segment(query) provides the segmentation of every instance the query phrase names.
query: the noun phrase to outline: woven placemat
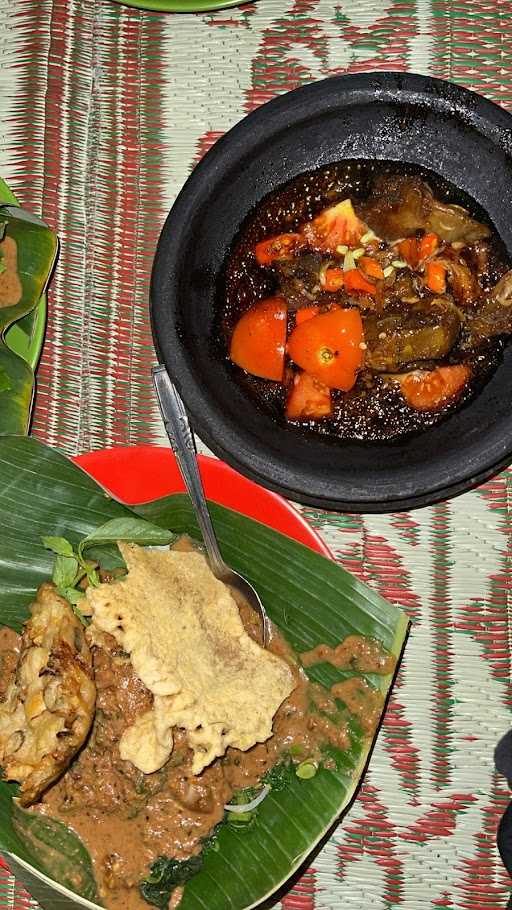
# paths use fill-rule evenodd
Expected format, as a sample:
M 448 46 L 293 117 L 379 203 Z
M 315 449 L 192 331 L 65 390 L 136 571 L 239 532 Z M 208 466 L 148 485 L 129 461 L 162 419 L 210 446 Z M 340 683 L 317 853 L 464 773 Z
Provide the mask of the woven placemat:
M 70 453 L 113 445 L 163 441 L 148 371 L 154 359 L 147 307 L 149 274 L 155 245 L 165 214 L 194 163 L 241 116 L 277 94 L 333 73 L 381 69 L 409 70 L 459 81 L 504 105 L 512 105 L 512 2 L 473 0 L 266 0 L 210 15 L 169 15 L 144 13 L 101 0 L 0 0 L 0 171 L 26 205 L 40 212 L 61 237 L 61 256 L 50 296 L 49 328 L 39 372 L 33 433 Z M 509 476 L 505 474 L 455 501 L 412 513 L 379 517 L 339 515 L 303 510 L 345 566 L 409 612 L 415 622 L 400 678 L 363 788 L 347 819 L 314 862 L 314 867 L 280 903 L 284 910 L 352 910 L 441 907 L 463 910 L 497 910 L 505 905 L 511 886 L 495 849 L 495 830 L 510 793 L 493 772 L 492 749 L 510 723 L 510 637 L 509 618 L 511 531 Z M 33 907 L 13 880 L 0 872 L 0 910 Z

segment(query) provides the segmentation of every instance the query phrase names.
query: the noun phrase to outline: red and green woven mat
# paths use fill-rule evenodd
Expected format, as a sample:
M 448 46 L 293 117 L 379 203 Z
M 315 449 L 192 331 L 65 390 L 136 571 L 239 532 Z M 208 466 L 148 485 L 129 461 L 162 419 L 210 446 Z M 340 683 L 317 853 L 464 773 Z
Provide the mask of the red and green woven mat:
M 104 0 L 0 0 L 0 171 L 25 205 L 40 213 L 61 237 L 61 257 L 50 294 L 48 331 L 40 366 L 33 432 L 43 440 L 70 453 L 114 445 L 163 441 L 148 374 L 154 359 L 148 315 L 148 283 L 154 249 L 165 214 L 191 168 L 218 137 L 247 112 L 281 92 L 334 73 L 382 69 L 409 70 L 452 79 L 512 108 L 512 1 L 486 0 L 265 0 L 214 14 L 182 15 L 142 13 Z M 338 515 L 305 510 L 343 564 L 409 612 L 415 622 L 399 680 L 364 787 L 344 824 L 332 837 L 302 880 L 279 902 L 283 910 L 420 910 L 443 907 L 452 910 L 496 910 L 505 906 L 512 886 L 495 850 L 495 828 L 510 796 L 504 782 L 493 773 L 492 750 L 511 723 L 509 600 L 511 547 L 510 483 L 508 473 L 454 501 L 416 512 L 378 517 Z M 0 910 L 35 908 L 7 874 L 0 872 Z

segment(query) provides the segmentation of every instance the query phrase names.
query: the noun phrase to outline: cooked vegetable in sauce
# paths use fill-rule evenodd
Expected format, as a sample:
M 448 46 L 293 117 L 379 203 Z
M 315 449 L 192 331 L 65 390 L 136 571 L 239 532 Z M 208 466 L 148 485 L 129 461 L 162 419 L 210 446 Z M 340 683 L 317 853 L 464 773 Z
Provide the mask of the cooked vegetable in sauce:
M 239 368 L 233 374 L 256 402 L 280 422 L 294 423 L 300 429 L 342 438 L 381 440 L 417 432 L 437 422 L 476 394 L 498 363 L 505 338 L 512 333 L 512 276 L 500 239 L 475 204 L 434 175 L 390 165 L 349 161 L 301 176 L 264 199 L 242 229 L 227 263 L 221 290 L 219 333 L 231 361 Z
M 48 742 L 40 737 L 32 755 L 24 755 L 31 767 L 8 772 L 13 779 L 31 783 L 23 789 L 32 812 L 62 822 L 79 836 L 91 856 L 102 903 L 111 910 L 141 910 L 149 905 L 164 909 L 178 907 L 187 881 L 201 870 L 205 853 L 214 847 L 219 825 L 241 828 L 257 824 L 259 808 L 271 791 L 289 786 L 290 774 L 305 786 L 322 769 L 336 768 L 336 754 L 350 748 L 355 723 L 361 737 L 372 735 L 383 712 L 383 694 L 358 673 L 392 675 L 396 661 L 377 640 L 354 634 L 334 646 L 322 644 L 298 657 L 275 627 L 267 650 L 261 647 L 259 618 L 239 596 L 206 574 L 200 591 L 182 585 L 188 572 L 205 574 L 204 559 L 187 537 L 175 541 L 170 550 L 147 550 L 128 542 L 131 534 L 144 543 L 167 544 L 170 534 L 141 520 L 115 519 L 84 540 L 76 549 L 62 537 L 44 537 L 44 544 L 56 554 L 53 580 L 41 587 L 21 637 L 8 628 L 0 628 L 0 759 L 5 771 L 12 767 L 12 754 L 27 746 L 14 741 L 16 723 L 28 730 L 34 720 L 51 733 Z M 221 687 L 223 665 L 205 681 L 210 686 L 201 706 L 186 694 L 187 666 L 191 666 L 194 686 L 211 658 L 201 651 L 201 668 L 196 657 L 207 638 L 216 660 L 242 674 L 249 653 L 265 668 L 265 688 L 282 687 L 270 730 L 240 749 L 228 741 L 197 773 L 197 759 L 208 752 L 206 721 L 194 727 L 210 696 L 216 698 L 216 717 L 228 717 Z M 141 770 L 148 744 L 147 720 L 172 692 L 181 703 L 182 719 L 167 735 L 165 757 L 154 772 Z M 172 612 L 173 591 L 169 591 L 169 622 L 180 645 L 181 661 L 170 660 L 162 674 L 161 655 L 172 649 L 158 605 L 158 582 L 169 583 L 162 567 L 179 572 L 181 608 L 191 607 L 187 622 L 179 630 Z M 81 658 L 75 672 L 87 670 L 95 692 L 88 694 L 90 734 L 80 750 L 82 739 L 72 740 L 76 693 L 62 657 L 73 653 Z M 105 571 L 100 563 L 83 555 L 92 545 L 112 543 L 116 533 L 125 567 Z M 328 689 L 310 680 L 303 669 L 325 661 L 352 673 Z M 48 770 L 46 749 L 55 749 L 54 736 L 62 737 L 63 723 L 70 734 L 65 759 Z M 127 732 L 137 730 L 141 720 L 145 725 L 132 761 L 122 753 Z M 152 621 L 159 617 L 156 640 L 144 626 L 148 595 L 153 599 Z M 211 624 L 207 637 L 194 624 L 195 615 L 218 624 L 217 642 Z M 250 718 L 243 719 L 242 730 L 247 731 L 260 714 L 261 697 Z M 228 701 L 233 704 L 240 694 L 236 683 Z M 231 632 L 241 644 L 236 650 L 228 640 Z M 228 721 L 221 720 L 226 735 L 232 732 Z M 128 590 L 138 592 L 131 607 Z M 186 710 L 192 711 L 192 726 L 186 721 Z
M 0 307 L 9 307 L 18 303 L 22 294 L 22 287 L 17 268 L 17 245 L 15 240 L 9 236 L 3 236 L 0 240 Z M 2 228 L 5 230 L 5 223 Z

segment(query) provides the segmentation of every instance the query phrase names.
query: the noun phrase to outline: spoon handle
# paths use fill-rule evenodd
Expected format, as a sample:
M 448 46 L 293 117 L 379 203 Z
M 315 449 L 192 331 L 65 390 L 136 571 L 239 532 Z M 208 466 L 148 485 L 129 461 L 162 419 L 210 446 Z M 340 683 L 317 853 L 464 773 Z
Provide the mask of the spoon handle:
M 205 543 L 211 570 L 216 577 L 221 578 L 225 575 L 225 564 L 220 552 L 207 504 L 198 465 L 195 444 L 188 417 L 182 400 L 175 386 L 172 382 L 164 366 L 161 365 L 152 369 L 152 376 L 163 421 L 171 446 L 177 460 L 186 487 L 196 513 L 197 520 Z

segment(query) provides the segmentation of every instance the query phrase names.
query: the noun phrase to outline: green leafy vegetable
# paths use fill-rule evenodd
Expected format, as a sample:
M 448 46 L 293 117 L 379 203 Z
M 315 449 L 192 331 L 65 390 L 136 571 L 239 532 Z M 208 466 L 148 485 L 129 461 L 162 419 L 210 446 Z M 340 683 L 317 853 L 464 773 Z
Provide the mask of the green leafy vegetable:
M 83 592 L 75 588 L 67 587 L 63 589 L 62 595 L 68 600 L 71 605 L 75 607 L 82 601 L 85 596 Z M 78 616 L 79 612 L 80 611 L 75 610 Z
M 211 850 L 215 852 L 219 851 L 218 837 L 224 823 L 221 819 L 214 827 L 201 841 L 203 848 L 202 852 L 203 858 Z
M 109 572 L 120 569 L 126 569 L 125 563 L 116 544 L 98 544 L 87 548 L 87 554 L 88 558 L 96 562 L 104 571 Z
M 142 519 L 131 517 L 113 519 L 103 524 L 80 541 L 76 551 L 70 541 L 60 536 L 45 536 L 41 537 L 44 547 L 56 554 L 52 575 L 52 579 L 60 595 L 68 600 L 81 622 L 86 625 L 87 621 L 78 606 L 84 595 L 77 586 L 86 577 L 89 584 L 95 587 L 101 583 L 98 569 L 99 561 L 86 559 L 83 551 L 93 547 L 96 553 L 105 547 L 107 568 L 125 566 L 116 546 L 119 559 L 112 560 L 110 545 L 122 540 L 137 543 L 141 545 L 167 545 L 177 536 L 170 532 Z
M 90 585 L 97 587 L 100 583 L 100 577 L 97 571 L 97 563 L 92 562 L 88 561 L 81 561 L 81 564 L 84 570 Z
M 75 556 L 73 546 L 66 538 L 53 536 L 43 536 L 42 541 L 44 546 L 56 554 L 67 557 L 71 557 Z
M 268 786 L 270 786 L 273 791 L 278 792 L 282 790 L 286 787 L 290 780 L 292 766 L 292 762 L 281 762 L 266 772 L 262 779 L 262 783 Z
M 178 886 L 183 885 L 192 878 L 201 870 L 204 861 L 201 854 L 182 861 L 161 857 L 152 864 L 150 874 L 140 886 L 141 895 L 147 902 L 163 910 L 167 910 L 171 894 Z
M 88 564 L 75 553 L 72 545 L 66 538 L 54 536 L 43 536 L 41 539 L 44 546 L 56 555 L 53 568 L 52 579 L 57 589 L 58 593 L 68 601 L 82 624 L 87 626 L 87 621 L 77 606 L 85 594 L 76 587 L 86 574 L 92 584 L 98 584 L 97 575 L 94 568 L 96 564 Z
M 176 535 L 166 529 L 153 524 L 145 520 L 132 517 L 117 518 L 107 522 L 84 538 L 79 545 L 78 553 L 81 557 L 85 549 L 91 546 L 114 543 L 121 541 L 136 543 L 143 546 L 164 546 L 169 544 L 175 539 Z
M 73 556 L 68 556 L 58 555 L 55 560 L 52 578 L 59 591 L 63 591 L 74 586 L 79 569 L 79 564 L 77 559 Z

